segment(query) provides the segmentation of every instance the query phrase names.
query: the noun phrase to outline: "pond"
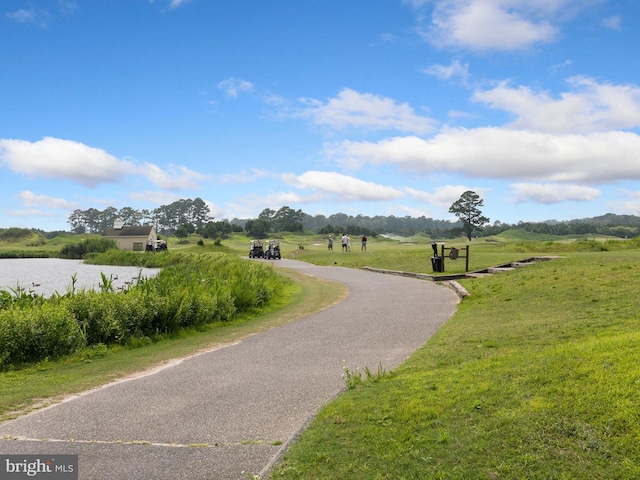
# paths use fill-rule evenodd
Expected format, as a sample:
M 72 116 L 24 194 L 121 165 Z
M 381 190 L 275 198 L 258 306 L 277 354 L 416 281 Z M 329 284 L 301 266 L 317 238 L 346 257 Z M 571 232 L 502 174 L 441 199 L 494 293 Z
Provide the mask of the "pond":
M 32 259 L 0 259 L 0 290 L 12 291 L 19 288 L 49 297 L 55 293 L 64 294 L 71 289 L 72 278 L 75 274 L 76 280 L 75 289 L 99 290 L 102 279 L 101 273 L 112 279 L 114 288 L 122 289 L 135 282 L 139 276 L 146 277 L 153 277 L 159 273 L 160 268 L 144 268 L 128 266 L 86 265 L 82 260 L 68 260 L 48 258 L 34 258 Z

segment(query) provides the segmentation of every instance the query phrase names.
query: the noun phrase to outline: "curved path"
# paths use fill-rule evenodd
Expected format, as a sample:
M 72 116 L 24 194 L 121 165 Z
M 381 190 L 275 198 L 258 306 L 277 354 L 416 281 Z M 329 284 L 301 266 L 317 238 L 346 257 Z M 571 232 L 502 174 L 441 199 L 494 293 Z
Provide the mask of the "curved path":
M 458 300 L 455 292 L 431 282 L 340 267 L 319 267 L 296 261 L 280 260 L 276 265 L 295 269 L 311 275 L 344 283 L 350 294 L 340 303 L 290 324 L 248 337 L 239 342 L 208 353 L 188 358 L 171 366 L 134 379 L 115 383 L 0 425 L 0 454 L 78 454 L 80 479 L 192 479 L 240 480 L 264 471 L 321 407 L 345 388 L 341 375 L 345 365 L 352 370 L 367 366 L 375 372 L 380 362 L 387 371 L 396 367 L 425 342 L 455 311 Z

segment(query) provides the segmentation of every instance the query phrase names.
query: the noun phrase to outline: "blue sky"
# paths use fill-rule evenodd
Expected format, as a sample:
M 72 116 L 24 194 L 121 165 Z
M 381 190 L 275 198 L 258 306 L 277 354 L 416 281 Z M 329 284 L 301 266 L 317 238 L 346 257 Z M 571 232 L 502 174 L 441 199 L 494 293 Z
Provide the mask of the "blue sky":
M 633 0 L 180 0 L 2 0 L 0 14 L 0 227 L 33 227 L 48 230 L 68 229 L 67 218 L 73 210 L 131 207 L 150 210 L 183 198 L 203 198 L 215 219 L 254 218 L 264 209 L 286 206 L 311 214 L 390 215 L 453 219 L 447 209 L 466 189 L 476 191 L 484 200 L 483 212 L 492 222 L 566 220 L 612 213 L 640 215 L 640 2 Z

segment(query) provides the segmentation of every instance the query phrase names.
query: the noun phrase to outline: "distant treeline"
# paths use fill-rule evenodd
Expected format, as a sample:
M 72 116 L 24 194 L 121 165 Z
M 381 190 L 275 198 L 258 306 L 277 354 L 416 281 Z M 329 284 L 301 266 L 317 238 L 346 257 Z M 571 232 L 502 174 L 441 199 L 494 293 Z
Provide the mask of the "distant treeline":
M 111 226 L 116 218 L 122 219 L 125 225 L 153 224 L 159 234 L 182 237 L 196 232 L 206 238 L 224 238 L 234 232 L 243 232 L 249 236 L 261 237 L 280 232 L 312 232 L 322 234 L 349 233 L 353 235 L 365 234 L 369 236 L 380 234 L 391 234 L 407 236 L 423 233 L 432 238 L 441 239 L 453 238 L 463 235 L 463 225 L 459 222 L 423 217 L 411 217 L 350 215 L 339 213 L 328 216 L 322 215 L 313 216 L 286 206 L 278 210 L 264 209 L 256 219 L 237 219 L 215 221 L 209 214 L 209 207 L 200 199 L 191 200 L 187 199 L 160 207 L 152 212 L 145 210 L 137 211 L 129 207 L 118 210 L 110 206 L 102 211 L 94 209 L 74 211 L 69 219 L 72 233 L 90 233 L 101 234 L 104 228 Z M 640 217 L 632 215 L 619 215 L 610 213 L 603 216 L 565 221 L 559 221 L 504 223 L 497 221 L 473 232 L 473 236 L 491 236 L 513 228 L 537 234 L 562 235 L 597 234 L 626 238 L 630 238 L 640 235 Z M 23 241 L 32 237 L 31 243 L 37 244 L 66 232 L 49 232 L 33 229 L 9 228 L 0 230 L 0 241 Z
M 197 229 L 203 229 L 207 223 L 213 219 L 210 214 L 210 209 L 201 198 L 193 199 L 182 199 L 167 205 L 163 205 L 151 211 L 146 209 L 138 210 L 128 207 L 117 209 L 113 207 L 107 207 L 104 211 L 93 208 L 85 210 L 76 209 L 67 220 L 73 233 L 87 233 L 100 234 L 108 227 L 113 227 L 116 219 L 121 220 L 124 225 L 133 226 L 150 224 L 154 226 L 156 231 L 170 235 L 183 225 L 190 225 Z
M 497 222 L 494 225 L 483 227 L 483 235 L 494 235 L 506 230 L 514 228 L 537 234 L 564 235 L 598 234 L 623 238 L 632 238 L 640 235 L 640 217 L 631 215 L 619 215 L 610 213 L 605 215 L 596 217 L 559 222 L 560 221 L 534 222 L 519 222 L 516 224 L 504 224 Z
M 432 238 L 455 238 L 464 234 L 462 223 L 422 217 L 409 217 L 381 216 L 369 217 L 361 215 L 355 216 L 350 216 L 340 213 L 329 217 L 319 216 L 305 216 L 302 223 L 306 229 L 319 233 L 329 233 L 343 231 L 354 233 L 365 233 L 371 236 L 373 232 L 408 236 L 423 233 Z M 518 229 L 537 234 L 562 235 L 597 234 L 626 238 L 630 238 L 640 235 L 640 216 L 607 214 L 603 216 L 569 221 L 521 222 L 510 224 L 497 221 L 473 232 L 474 236 L 485 236 L 496 235 L 511 229 Z

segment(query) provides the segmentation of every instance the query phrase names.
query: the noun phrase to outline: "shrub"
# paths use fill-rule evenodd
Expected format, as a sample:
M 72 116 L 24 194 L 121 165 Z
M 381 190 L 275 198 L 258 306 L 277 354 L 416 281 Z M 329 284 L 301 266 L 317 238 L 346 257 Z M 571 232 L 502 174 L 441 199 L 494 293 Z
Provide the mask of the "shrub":
M 34 233 L 32 230 L 25 228 L 12 227 L 0 231 L 0 240 L 6 242 L 19 242 L 28 239 L 34 235 Z
M 88 238 L 78 242 L 64 245 L 60 251 L 60 257 L 67 259 L 82 259 L 89 254 L 94 253 L 106 252 L 106 251 L 118 248 L 114 240 L 103 238 Z
M 12 308 L 0 311 L 0 367 L 4 368 L 10 365 L 17 365 L 29 362 L 34 362 L 75 352 L 85 345 L 85 339 L 73 315 L 63 304 L 42 304 L 39 308 Z
M 0 307 L 5 308 L 0 319 L 0 353 L 0 366 L 41 360 L 70 352 L 82 345 L 105 345 L 125 342 L 158 334 L 174 332 L 185 327 L 230 320 L 238 313 L 265 306 L 284 285 L 284 280 L 276 274 L 270 266 L 247 261 L 231 255 L 220 254 L 206 255 L 168 256 L 170 265 L 163 269 L 157 277 L 139 280 L 138 284 L 123 292 L 118 293 L 106 287 L 101 292 L 83 290 L 47 299 L 22 292 L 0 292 Z M 147 255 L 129 251 L 138 258 Z
M 122 343 L 133 337 L 142 337 L 158 333 L 157 329 L 154 325 L 154 317 L 158 310 L 152 303 L 139 294 L 131 293 L 124 293 L 85 291 L 67 298 L 66 302 L 70 311 L 72 312 L 85 336 L 88 345 Z
M 85 263 L 91 264 L 102 265 L 136 266 L 143 268 L 161 268 L 184 261 L 184 255 L 172 253 L 166 251 L 162 252 L 136 252 L 116 249 L 100 253 L 93 253 L 86 256 Z
M 86 338 L 87 344 L 92 345 L 101 343 L 108 344 L 121 342 L 124 338 L 126 333 L 119 318 L 117 304 L 119 300 L 114 297 L 118 294 L 110 293 L 98 293 L 94 291 L 82 291 L 74 295 L 68 297 L 65 303 L 69 310 L 73 315 Z

